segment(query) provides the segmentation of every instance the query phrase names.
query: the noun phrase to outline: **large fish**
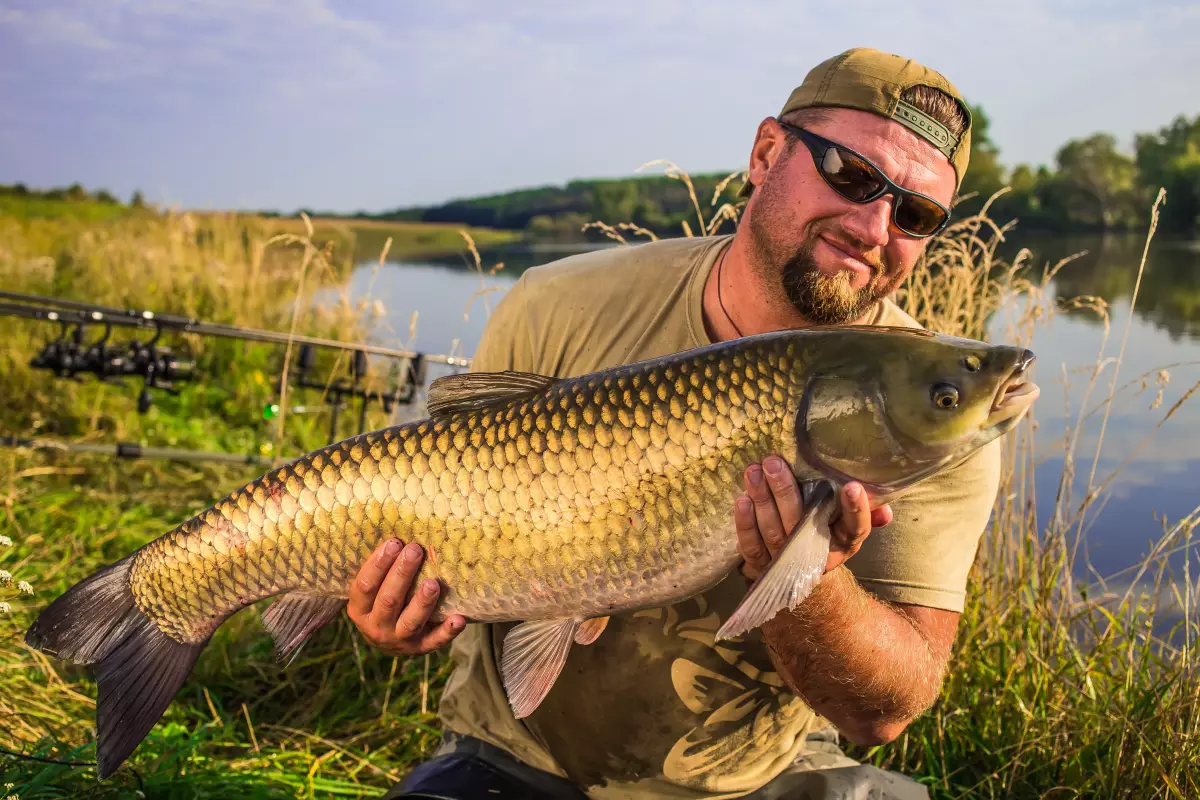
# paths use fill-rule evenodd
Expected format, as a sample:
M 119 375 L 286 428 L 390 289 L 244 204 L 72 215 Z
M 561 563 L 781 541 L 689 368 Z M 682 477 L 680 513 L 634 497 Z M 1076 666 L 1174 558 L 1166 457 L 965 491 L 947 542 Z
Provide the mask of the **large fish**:
M 310 634 L 336 617 L 347 600 L 349 584 L 370 552 L 387 536 L 419 543 L 427 553 L 420 578 L 436 578 L 444 588 L 436 618 L 457 612 L 473 622 L 524 621 L 504 639 L 501 673 L 515 716 L 528 716 L 552 686 L 572 644 L 594 642 L 611 614 L 676 603 L 715 585 L 740 564 L 731 512 L 747 464 L 777 452 L 790 461 L 808 500 L 805 517 L 783 551 L 718 633 L 725 638 L 750 630 L 806 597 L 825 566 L 837 488 L 853 478 L 880 501 L 961 460 L 1010 429 L 1038 395 L 1026 372 L 1035 357 L 1026 350 L 904 329 L 841 327 L 767 333 L 564 380 L 523 373 L 471 373 L 441 378 L 429 386 L 429 419 L 356 436 L 315 451 L 254 480 L 183 524 L 73 586 L 44 610 L 25 636 L 29 645 L 67 660 L 96 665 L 98 774 L 106 778 L 132 752 L 174 698 L 214 630 L 234 612 L 261 599 L 281 595 L 262 616 L 282 658 L 292 654 Z

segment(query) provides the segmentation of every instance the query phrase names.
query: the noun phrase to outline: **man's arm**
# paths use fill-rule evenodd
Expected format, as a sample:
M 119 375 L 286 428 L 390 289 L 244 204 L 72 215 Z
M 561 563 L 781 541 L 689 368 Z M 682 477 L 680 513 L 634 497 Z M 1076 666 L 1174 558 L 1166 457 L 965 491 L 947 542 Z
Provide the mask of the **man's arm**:
M 842 517 L 835 527 L 825 575 L 809 597 L 794 612 L 782 612 L 760 629 L 771 658 L 782 679 L 817 712 L 835 724 L 851 742 L 863 745 L 883 744 L 896 738 L 913 719 L 932 704 L 940 690 L 960 614 L 956 612 L 882 602 L 861 588 L 843 563 L 859 549 L 873 527 L 885 526 L 892 518 L 888 506 L 872 510 L 860 485 L 851 483 L 842 490 Z M 746 470 L 746 495 L 735 504 L 734 517 L 747 577 L 756 578 L 781 550 L 802 512 L 797 482 L 782 460 L 772 456 Z

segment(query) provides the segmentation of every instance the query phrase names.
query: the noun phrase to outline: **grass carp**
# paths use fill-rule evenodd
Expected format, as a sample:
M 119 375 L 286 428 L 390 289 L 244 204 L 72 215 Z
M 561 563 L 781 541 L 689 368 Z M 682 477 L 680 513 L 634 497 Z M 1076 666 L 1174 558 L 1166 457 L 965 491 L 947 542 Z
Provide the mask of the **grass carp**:
M 719 638 L 739 635 L 802 601 L 819 578 L 828 555 L 830 515 L 836 513 L 835 488 L 859 480 L 874 500 L 894 497 L 913 484 L 962 460 L 1012 427 L 1039 394 L 1027 373 L 1035 356 L 1027 350 L 900 328 L 836 327 L 767 333 L 568 379 L 514 372 L 470 373 L 439 378 L 429 386 L 428 419 L 370 432 L 321 448 L 252 481 L 178 527 L 74 585 L 45 609 L 26 634 L 28 645 L 67 660 L 94 665 L 97 684 L 97 762 L 101 779 L 112 773 L 147 734 L 180 689 L 213 631 L 242 607 L 278 595 L 262 618 L 284 658 L 344 608 L 351 581 L 371 551 L 388 536 L 419 543 L 427 554 L 417 581 L 433 577 L 443 586 L 436 620 L 457 612 L 471 622 L 522 621 L 503 642 L 501 673 L 515 716 L 531 714 L 552 686 L 573 643 L 588 644 L 601 634 L 608 616 L 682 601 L 715 585 L 740 564 L 731 512 L 746 465 L 777 452 L 789 462 L 805 490 L 806 514 L 788 544 L 720 631 Z

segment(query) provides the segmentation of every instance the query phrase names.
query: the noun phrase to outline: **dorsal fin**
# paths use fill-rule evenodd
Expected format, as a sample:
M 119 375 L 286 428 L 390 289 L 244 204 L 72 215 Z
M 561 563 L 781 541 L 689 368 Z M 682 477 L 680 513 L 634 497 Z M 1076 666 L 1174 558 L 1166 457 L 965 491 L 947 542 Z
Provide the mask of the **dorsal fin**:
M 464 411 L 481 410 L 510 401 L 515 398 L 540 393 L 558 382 L 557 378 L 531 373 L 511 371 L 465 373 L 440 377 L 432 381 L 429 387 L 427 405 L 430 417 L 440 417 Z

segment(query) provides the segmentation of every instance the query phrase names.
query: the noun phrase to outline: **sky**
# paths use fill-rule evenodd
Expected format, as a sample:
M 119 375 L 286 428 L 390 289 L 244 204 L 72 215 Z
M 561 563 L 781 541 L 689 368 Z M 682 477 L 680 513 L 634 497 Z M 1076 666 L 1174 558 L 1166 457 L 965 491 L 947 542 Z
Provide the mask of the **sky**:
M 0 0 L 0 181 L 44 188 L 76 182 L 126 198 L 137 188 L 152 202 L 189 208 L 378 211 L 579 178 L 628 175 L 652 159 L 669 159 L 690 172 L 742 170 L 759 121 L 776 113 L 810 67 L 848 47 L 869 46 L 910 57 L 942 72 L 992 118 L 992 135 L 1006 164 L 1049 163 L 1066 140 L 1107 130 L 1129 151 L 1133 135 L 1200 112 L 1200 3 L 1094 0 L 945 4 L 844 0 L 681 1 L 443 0 L 428 3 L 306 0 Z

